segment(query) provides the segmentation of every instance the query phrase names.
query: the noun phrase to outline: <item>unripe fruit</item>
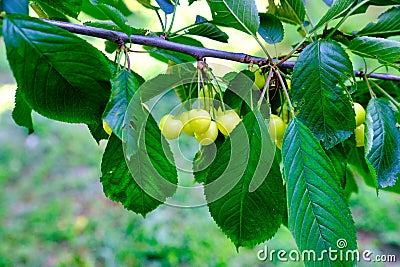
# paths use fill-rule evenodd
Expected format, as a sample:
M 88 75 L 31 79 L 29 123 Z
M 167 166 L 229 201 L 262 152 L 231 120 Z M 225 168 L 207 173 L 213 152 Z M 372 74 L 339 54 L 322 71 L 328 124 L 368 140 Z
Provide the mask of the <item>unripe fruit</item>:
M 286 127 L 286 125 L 280 117 L 274 114 L 271 114 L 270 119 L 269 129 L 270 133 L 271 139 L 276 142 L 278 140 L 283 139 L 284 134 Z
M 358 103 L 354 102 L 353 107 L 356 115 L 355 116 L 356 125 L 357 127 L 361 125 L 361 124 L 365 122 L 366 114 L 365 109 Z
M 221 115 L 216 117 L 217 126 L 221 133 L 225 135 L 226 136 L 230 134 L 236 126 L 240 123 L 241 119 L 240 118 L 235 111 L 231 110 L 227 110 L 224 114 Z
M 102 122 L 103 126 L 103 128 L 108 135 L 111 135 L 112 134 L 112 130 L 107 123 L 106 121 L 105 123 L 104 119 Z
M 203 133 L 207 131 L 210 125 L 211 121 L 211 117 L 209 113 L 205 110 L 201 109 L 193 109 L 189 111 L 189 116 L 188 114 L 189 119 L 189 123 L 194 132 L 194 133 L 199 134 Z
M 265 78 L 260 69 L 258 69 L 254 72 L 255 78 L 255 84 L 259 89 L 263 89 L 266 82 Z
M 211 121 L 209 125 L 209 128 L 203 133 L 195 133 L 195 137 L 198 142 L 203 146 L 207 146 L 213 143 L 216 139 L 218 135 L 218 129 L 217 124 L 213 121 Z
M 355 135 L 356 145 L 357 147 L 361 147 L 364 146 L 364 131 L 365 127 L 364 124 L 360 124 L 354 131 Z
M 174 116 L 170 114 L 167 114 L 163 116 L 160 121 L 159 128 L 161 130 L 163 129 L 165 122 L 167 119 L 174 119 Z
M 194 132 L 190 125 L 189 120 L 189 113 L 190 112 L 186 111 L 181 114 L 180 119 L 183 124 L 183 128 L 182 130 L 186 135 L 190 136 L 194 136 Z
M 183 127 L 183 123 L 179 120 L 177 119 L 173 116 L 169 114 L 167 114 L 161 119 L 160 124 L 161 133 L 163 134 L 165 138 L 170 140 L 178 138 L 181 132 Z

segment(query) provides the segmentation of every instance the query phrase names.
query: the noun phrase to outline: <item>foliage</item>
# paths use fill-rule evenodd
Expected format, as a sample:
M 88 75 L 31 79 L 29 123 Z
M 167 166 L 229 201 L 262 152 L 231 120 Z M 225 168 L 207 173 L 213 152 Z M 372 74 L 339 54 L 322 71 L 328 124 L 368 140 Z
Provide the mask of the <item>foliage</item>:
M 193 19 L 194 23 L 176 31 L 172 31 L 181 3 L 177 1 L 156 1 L 159 6 L 153 6 L 150 1 L 138 1 L 143 9 L 151 10 L 159 20 L 162 32 L 151 29 L 143 30 L 129 24 L 131 12 L 123 1 L 92 0 L 38 1 L 34 9 L 40 17 L 70 20 L 83 12 L 98 20 L 89 22 L 93 31 L 116 30 L 131 36 L 127 41 L 139 36 L 151 56 L 169 65 L 167 71 L 146 81 L 132 70 L 141 66 L 131 64 L 129 56 L 133 49 L 114 34 L 108 35 L 108 52 L 116 51 L 114 64 L 95 47 L 74 33 L 56 26 L 52 22 L 21 14 L 21 7 L 10 8 L 10 1 L 3 2 L 7 14 L 2 15 L 4 40 L 7 50 L 7 59 L 18 85 L 13 116 L 16 123 L 27 128 L 30 133 L 35 129 L 30 115 L 33 110 L 48 118 L 65 122 L 87 124 L 95 140 L 108 139 L 101 166 L 103 190 L 110 199 L 120 202 L 128 209 L 144 216 L 173 196 L 178 185 L 177 172 L 179 167 L 172 154 L 170 145 L 161 134 L 153 113 L 157 108 L 150 101 L 173 88 L 182 102 L 175 115 L 198 104 L 216 121 L 221 112 L 231 108 L 241 116 L 242 122 L 227 136 L 219 136 L 214 145 L 214 153 L 205 146 L 199 150 L 193 164 L 199 166 L 214 156 L 204 170 L 190 169 L 202 186 L 210 213 L 217 224 L 236 246 L 252 247 L 272 237 L 282 223 L 286 221 L 300 250 L 314 249 L 318 252 L 334 247 L 347 251 L 357 248 L 355 226 L 347 203 L 348 197 L 356 188 L 347 177 L 358 171 L 370 187 L 398 192 L 400 169 L 399 95 L 390 89 L 399 85 L 379 82 L 364 74 L 362 83 L 355 80 L 352 61 L 355 56 L 372 59 L 377 64 L 399 70 L 400 42 L 388 38 L 399 33 L 398 25 L 390 20 L 397 15 L 399 7 L 391 7 L 380 16 L 379 20 L 354 33 L 345 32 L 340 27 L 349 17 L 374 5 L 396 5 L 399 1 L 352 1 L 348 0 L 324 1 L 331 6 L 316 24 L 310 23 L 303 0 L 268 1 L 268 8 L 259 14 L 255 0 L 206 0 L 213 18 L 200 14 Z M 247 34 L 259 44 L 266 59 L 249 60 L 250 55 L 236 61 L 249 62 L 248 70 L 218 74 L 193 49 L 203 47 L 206 38 L 228 43 L 228 36 L 220 26 L 233 28 Z M 286 24 L 298 25 L 301 39 L 291 51 L 281 51 L 282 57 L 272 58 L 269 47 L 283 41 Z M 352 105 L 359 98 L 368 112 L 365 124 L 364 149 L 357 148 L 353 132 L 356 126 Z M 269 121 L 270 113 L 276 113 L 289 123 L 283 140 L 270 140 Z M 297 59 L 293 70 L 283 67 L 285 61 L 293 57 Z M 103 119 L 112 128 L 111 138 L 101 128 Z M 253 86 L 254 81 L 261 76 L 265 86 Z M 228 59 L 232 53 L 218 50 L 221 58 Z M 347 247 L 340 247 L 336 241 L 346 239 Z M 353 266 L 353 261 L 341 261 L 342 266 Z M 334 265 L 327 256 L 323 264 Z M 313 261 L 305 261 L 306 266 L 313 266 Z M 282 157 L 278 151 L 283 142 Z M 205 37 L 200 43 L 195 36 Z M 278 93 L 285 98 L 273 97 Z M 193 7 L 197 1 L 189 1 Z M 110 41 L 117 43 L 110 47 Z M 196 68 L 191 62 L 197 61 Z

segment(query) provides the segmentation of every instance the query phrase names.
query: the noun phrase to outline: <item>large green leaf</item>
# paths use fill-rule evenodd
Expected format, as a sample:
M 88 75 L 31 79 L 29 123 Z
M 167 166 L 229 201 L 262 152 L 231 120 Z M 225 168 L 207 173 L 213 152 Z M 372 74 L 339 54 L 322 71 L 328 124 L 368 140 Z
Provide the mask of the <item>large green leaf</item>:
M 33 126 L 32 117 L 31 112 L 32 114 L 32 110 L 26 102 L 23 97 L 20 90 L 18 89 L 16 90 L 15 101 L 15 105 L 14 109 L 12 113 L 12 116 L 16 124 L 20 126 L 24 127 L 28 129 L 29 134 L 33 132 L 34 131 Z
M 344 188 L 346 184 L 346 175 L 347 161 L 347 157 L 345 149 L 344 149 L 342 144 L 341 143 L 330 149 L 325 151 L 326 155 L 328 156 L 332 163 L 334 167 L 338 177 L 340 179 L 340 183 L 342 186 L 342 188 Z
M 327 12 L 320 20 L 311 31 L 312 32 L 316 30 L 327 23 L 328 22 L 334 19 L 339 17 L 347 12 L 353 5 L 357 0 L 335 0 L 333 4 Z
M 274 44 L 278 43 L 282 41 L 284 36 L 284 31 L 283 26 L 281 22 L 278 18 L 273 15 L 265 13 L 261 13 L 259 14 L 260 18 L 260 26 L 258 30 L 258 32 L 265 41 L 270 44 Z
M 344 256 L 347 250 L 353 250 L 357 249 L 356 238 L 356 230 L 337 174 L 334 167 L 316 138 L 306 126 L 297 118 L 293 118 L 286 131 L 283 143 L 282 153 L 284 170 L 286 181 L 288 205 L 288 225 L 301 251 L 313 250 L 318 257 L 325 250 L 342 250 Z M 330 260 L 326 252 L 323 260 L 318 261 L 318 266 L 354 266 L 355 260 L 340 259 L 336 261 Z M 315 261 L 305 261 L 306 266 L 317 266 Z M 344 240 L 348 245 L 344 247 L 338 244 L 339 240 Z
M 159 127 L 154 119 L 147 109 L 143 105 L 141 93 L 142 88 L 139 89 L 133 97 L 128 108 L 125 118 L 125 129 L 123 132 L 123 142 L 124 154 L 130 171 L 135 181 L 148 195 L 157 200 L 163 202 L 169 197 L 173 195 L 177 187 L 177 171 L 175 165 L 173 156 L 169 145 L 161 134 Z
M 400 42 L 392 40 L 381 38 L 362 36 L 364 37 L 359 37 L 355 38 L 349 43 L 348 48 L 355 54 L 365 57 L 377 59 L 387 64 L 396 63 L 400 62 Z
M 400 34 L 400 7 L 398 6 L 390 9 L 383 13 L 379 17 L 379 21 L 376 23 L 372 23 L 372 22 L 365 26 L 362 30 L 357 33 L 357 35 L 362 35 L 375 36 L 386 37 Z
M 268 12 L 276 16 L 284 22 L 296 25 L 300 25 L 303 23 L 305 16 L 306 13 L 303 1 L 301 0 L 280 0 L 280 5 L 276 5 L 274 0 L 268 0 L 269 5 L 268 6 Z
M 346 139 L 352 134 L 355 127 L 355 123 L 354 118 L 355 114 L 353 110 L 350 96 L 344 84 L 347 79 L 353 75 L 353 71 L 352 64 L 347 55 L 340 45 L 332 41 L 318 41 L 307 46 L 300 55 L 294 68 L 291 94 L 297 111 L 299 111 L 298 117 L 316 136 L 328 149 Z
M 107 123 L 110 127 L 115 135 L 122 139 L 122 132 L 125 126 L 124 122 L 126 110 L 127 110 L 130 100 L 141 84 L 134 75 L 125 69 L 116 74 L 116 75 L 111 81 L 112 86 L 110 99 L 103 114 L 103 118 Z
M 4 27 L 4 35 L 7 51 L 7 57 L 22 96 L 30 107 L 42 115 L 56 120 L 79 123 L 94 123 L 100 119 L 110 95 L 110 78 L 111 74 L 108 63 L 102 53 L 85 41 L 68 32 L 41 20 L 19 15 L 8 15 L 5 20 Z
M 162 198 L 154 198 L 147 190 L 149 186 L 158 186 L 154 181 L 153 171 L 149 171 L 149 167 L 143 159 L 144 150 L 134 157 L 132 160 L 136 160 L 136 172 L 131 173 L 125 160 L 122 142 L 117 136 L 112 135 L 109 140 L 103 156 L 101 167 L 102 174 L 101 181 L 105 195 L 111 199 L 122 203 L 125 208 L 143 216 L 156 208 L 169 196 L 174 192 L 165 192 L 161 187 L 160 191 L 166 193 Z M 160 139 L 154 140 L 153 135 L 158 129 L 156 122 L 151 118 L 148 128 L 150 132 L 145 135 L 153 140 L 146 141 L 146 145 L 153 141 L 160 142 Z M 177 175 L 173 173 L 173 167 L 171 164 L 165 165 L 165 161 L 160 161 L 161 166 L 166 168 L 165 171 L 171 171 L 166 178 L 174 184 L 177 184 Z M 159 153 L 155 147 L 148 145 L 151 158 L 155 156 Z M 158 132 L 158 136 L 161 134 Z
M 187 30 L 186 33 L 192 35 L 196 35 L 205 37 L 218 41 L 226 43 L 228 42 L 229 37 L 228 35 L 213 24 L 209 22 L 204 18 L 198 15 L 199 16 L 196 16 L 195 26 L 192 27 Z
M 281 223 L 284 211 L 284 202 L 283 183 L 280 171 L 279 165 L 274 157 L 274 153 L 266 125 L 260 116 L 251 112 L 243 118 L 244 130 L 242 124 L 238 125 L 218 150 L 215 159 L 211 165 L 205 181 L 205 193 L 211 215 L 221 229 L 232 241 L 236 247 L 244 246 L 251 247 L 270 238 L 275 234 Z M 271 166 L 271 169 L 265 169 L 265 166 Z
M 259 27 L 259 20 L 257 8 L 254 0 L 206 0 L 211 9 L 212 15 L 214 22 L 228 27 L 232 27 L 246 33 L 256 35 L 257 31 Z
M 74 18 L 77 18 L 81 10 L 82 6 L 82 0 L 35 0 L 39 3 L 43 3 L 65 14 Z
M 397 121 L 395 116 L 398 111 L 396 108 L 391 106 L 387 100 L 372 98 L 367 107 L 365 138 L 365 154 L 367 160 L 373 169 L 373 174 L 376 175 L 378 188 L 383 188 L 394 185 L 400 173 L 400 130 L 397 126 L 399 122 Z

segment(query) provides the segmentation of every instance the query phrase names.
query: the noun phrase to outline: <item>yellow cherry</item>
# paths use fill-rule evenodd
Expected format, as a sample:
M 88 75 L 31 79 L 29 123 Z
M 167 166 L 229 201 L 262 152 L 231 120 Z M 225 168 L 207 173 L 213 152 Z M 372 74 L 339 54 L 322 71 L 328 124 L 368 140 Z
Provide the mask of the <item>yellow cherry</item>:
M 211 117 L 209 113 L 205 110 L 201 109 L 193 109 L 189 111 L 189 116 L 188 114 L 189 119 L 189 123 L 194 132 L 198 134 L 203 133 L 207 131 L 210 125 L 211 121 Z
M 257 69 L 254 73 L 255 77 L 255 84 L 259 89 L 263 89 L 266 82 L 265 77 L 262 73 L 261 69 Z
M 361 124 L 365 122 L 366 114 L 365 109 L 358 103 L 354 102 L 353 105 L 354 110 L 355 112 L 355 116 L 356 126 L 360 126 Z
M 231 110 L 227 110 L 224 114 L 217 116 L 216 120 L 218 129 L 220 130 L 220 132 L 226 136 L 230 134 L 236 126 L 240 123 L 241 119 L 240 118 L 235 111 Z
M 364 124 L 360 124 L 362 125 L 357 126 L 355 130 L 354 129 L 356 144 L 357 147 L 361 147 L 364 146 L 364 131 L 365 127 Z
M 195 133 L 195 137 L 198 142 L 203 146 L 207 146 L 213 143 L 216 139 L 218 135 L 218 129 L 217 124 L 213 121 L 211 121 L 207 131 L 206 131 L 202 133 Z
M 190 112 L 186 111 L 181 114 L 180 119 L 183 124 L 183 128 L 182 130 L 186 135 L 190 136 L 194 136 L 194 132 L 190 125 L 189 120 L 189 113 Z
M 280 117 L 274 114 L 271 114 L 270 119 L 269 129 L 271 138 L 274 141 L 278 140 L 283 139 L 284 133 L 286 129 L 286 125 Z
M 170 114 L 166 114 L 161 120 L 160 124 L 161 132 L 164 136 L 165 138 L 170 140 L 178 138 L 181 133 L 183 127 L 183 123 Z

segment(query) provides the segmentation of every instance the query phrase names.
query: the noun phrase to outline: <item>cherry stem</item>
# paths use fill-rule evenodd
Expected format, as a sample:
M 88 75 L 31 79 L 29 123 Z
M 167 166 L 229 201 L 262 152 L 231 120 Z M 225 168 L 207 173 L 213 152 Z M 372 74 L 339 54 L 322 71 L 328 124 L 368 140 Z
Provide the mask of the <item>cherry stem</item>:
M 262 103 L 262 101 L 264 97 L 265 96 L 267 91 L 268 91 L 270 86 L 270 82 L 272 78 L 273 72 L 272 68 L 271 68 L 264 86 L 263 89 L 261 96 L 258 102 L 257 107 L 260 108 Z M 269 104 L 269 96 L 267 93 L 267 101 Z
M 290 112 L 292 115 L 292 117 L 295 117 L 294 110 L 294 108 L 291 102 L 289 94 L 284 81 L 279 71 L 280 70 L 274 69 L 274 71 L 277 76 L 278 77 L 284 91 L 289 106 Z

